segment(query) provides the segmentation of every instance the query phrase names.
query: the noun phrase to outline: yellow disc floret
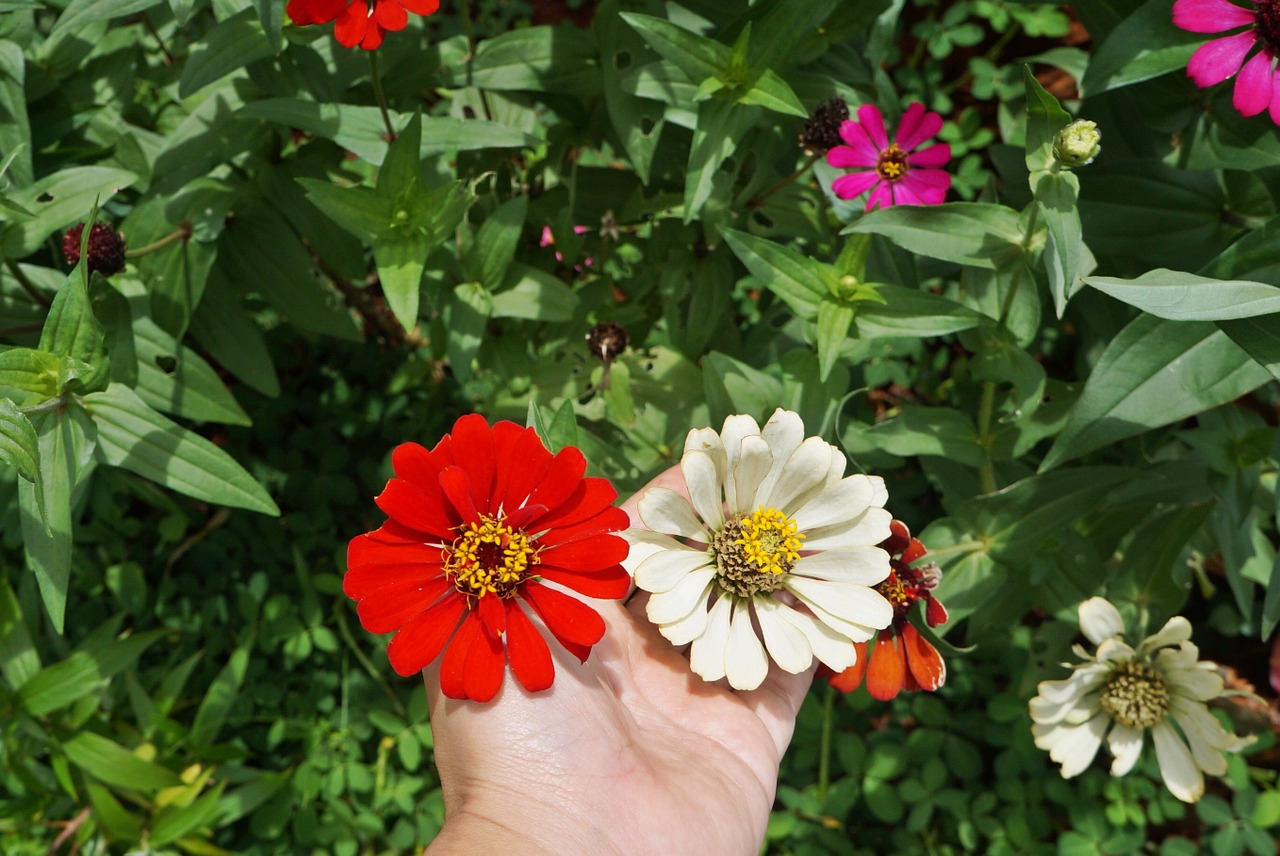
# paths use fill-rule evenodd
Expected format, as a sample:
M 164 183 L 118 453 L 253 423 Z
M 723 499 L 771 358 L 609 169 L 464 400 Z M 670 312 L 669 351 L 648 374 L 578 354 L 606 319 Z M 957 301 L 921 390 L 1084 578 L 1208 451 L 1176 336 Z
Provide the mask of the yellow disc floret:
M 887 181 L 894 182 L 899 180 L 905 176 L 907 171 L 907 155 L 897 143 L 891 143 L 888 148 L 879 153 L 875 169 L 878 176 Z
M 799 552 L 804 535 L 798 532 L 797 524 L 776 508 L 760 506 L 755 512 L 742 518 L 740 522 L 741 533 L 734 543 L 740 546 L 746 559 L 760 571 L 775 574 L 787 573 L 800 557 Z
M 513 596 L 519 585 L 530 576 L 529 568 L 536 564 L 539 549 L 523 531 L 508 526 L 503 518 L 480 515 L 478 521 L 457 527 L 459 534 L 451 546 L 444 551 L 446 576 L 461 594 L 477 597 L 490 593 L 506 598 Z

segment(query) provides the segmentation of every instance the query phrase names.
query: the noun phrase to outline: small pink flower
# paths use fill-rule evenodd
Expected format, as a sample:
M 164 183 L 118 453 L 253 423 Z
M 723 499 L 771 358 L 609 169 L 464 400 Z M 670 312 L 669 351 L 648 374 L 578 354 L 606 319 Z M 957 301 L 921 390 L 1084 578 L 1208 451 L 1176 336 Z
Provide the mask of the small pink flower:
M 942 204 L 951 182 L 951 175 L 939 168 L 950 160 L 950 145 L 938 142 L 916 152 L 917 147 L 938 133 L 942 126 L 940 114 L 925 111 L 923 104 L 913 102 L 906 110 L 892 142 L 888 140 L 881 111 L 876 106 L 864 105 L 857 109 L 858 121 L 844 121 L 840 127 L 840 136 L 847 145 L 833 147 L 827 154 L 827 164 L 837 168 L 851 168 L 857 170 L 835 180 L 831 188 L 840 199 L 852 199 L 870 190 L 866 205 L 868 211 L 878 206 L 888 207 L 896 204 L 923 205 Z
M 1252 9 L 1244 8 L 1226 0 L 1176 0 L 1172 8 L 1173 23 L 1181 29 L 1197 33 L 1218 33 L 1245 27 L 1241 32 L 1208 41 L 1194 52 L 1187 66 L 1187 74 L 1201 88 L 1210 87 L 1236 75 L 1232 101 L 1236 110 L 1245 116 L 1254 116 L 1268 109 L 1272 121 L 1280 126 L 1280 71 L 1275 67 L 1280 53 L 1280 0 L 1254 0 Z

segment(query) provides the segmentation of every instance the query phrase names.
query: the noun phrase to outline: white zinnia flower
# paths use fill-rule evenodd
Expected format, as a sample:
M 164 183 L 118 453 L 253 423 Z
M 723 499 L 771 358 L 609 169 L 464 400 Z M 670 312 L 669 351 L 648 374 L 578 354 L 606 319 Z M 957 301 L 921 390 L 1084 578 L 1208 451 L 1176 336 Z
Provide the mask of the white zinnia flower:
M 1163 780 L 1176 798 L 1195 803 L 1204 793 L 1203 773 L 1223 775 L 1228 765 L 1220 750 L 1237 752 L 1248 743 L 1223 729 L 1204 703 L 1222 694 L 1224 686 L 1213 662 L 1198 660 L 1198 648 L 1190 642 L 1191 624 L 1180 615 L 1170 619 L 1159 632 L 1143 640 L 1135 650 L 1123 641 L 1123 620 L 1111 602 L 1095 596 L 1079 606 L 1080 629 L 1098 649 L 1092 657 L 1078 644 L 1073 649 L 1085 662 L 1073 666 L 1074 672 L 1068 679 L 1041 682 L 1030 706 L 1035 744 L 1062 765 L 1061 774 L 1068 779 L 1088 768 L 1110 728 L 1111 775 L 1119 776 L 1131 771 L 1141 752 L 1145 731 L 1150 728 Z
M 624 532 L 633 547 L 625 564 L 639 588 L 651 593 L 646 614 L 676 646 L 691 643 L 690 668 L 709 682 L 726 677 L 734 689 L 757 688 L 767 675 L 769 658 L 791 674 L 805 671 L 816 658 L 838 673 L 855 662 L 854 641 L 865 641 L 892 621 L 894 609 L 873 587 L 889 576 L 889 555 L 877 545 L 889 536 L 891 515 L 882 508 L 888 496 L 882 479 L 862 475 L 844 476 L 845 455 L 817 436 L 805 439 L 803 423 L 796 413 L 778 409 L 762 429 L 749 415 L 729 416 L 719 434 L 710 428 L 690 431 L 680 465 L 691 499 L 667 488 L 651 488 L 638 501 L 639 516 L 648 529 Z

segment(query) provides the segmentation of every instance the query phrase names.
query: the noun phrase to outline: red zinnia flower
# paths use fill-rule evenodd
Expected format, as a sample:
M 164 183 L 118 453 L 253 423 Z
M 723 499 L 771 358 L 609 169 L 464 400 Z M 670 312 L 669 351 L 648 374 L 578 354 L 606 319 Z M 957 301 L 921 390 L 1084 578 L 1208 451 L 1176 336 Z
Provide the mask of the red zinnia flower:
M 291 20 L 298 25 L 325 24 L 335 20 L 335 37 L 345 47 L 359 46 L 366 50 L 373 50 L 379 47 L 386 32 L 403 30 L 408 22 L 408 12 L 424 16 L 438 11 L 440 0 L 316 0 L 289 0 L 286 10 Z
M 627 594 L 631 579 L 620 563 L 628 553 L 627 541 L 611 533 L 628 527 L 628 514 L 611 504 L 618 494 L 605 478 L 584 478 L 586 463 L 581 451 L 569 446 L 552 456 L 532 429 L 501 421 L 490 427 L 481 415 L 460 417 L 453 430 L 430 451 L 415 443 L 403 443 L 391 454 L 395 475 L 375 502 L 391 518 L 375 531 L 355 537 L 349 545 L 344 592 L 355 601 L 362 625 L 374 634 L 396 631 L 387 648 L 392 667 L 404 677 L 421 670 L 444 651 L 440 682 L 446 696 L 488 702 L 501 686 L 506 660 L 517 680 L 530 692 L 550 687 L 555 670 L 547 643 L 525 610 L 531 610 L 556 640 L 582 662 L 606 630 L 600 614 L 565 590 L 590 597 L 616 599 Z
M 875 698 L 884 701 L 892 700 L 900 691 L 937 690 L 945 683 L 945 664 L 936 648 L 924 638 L 908 620 L 908 612 L 917 601 L 925 601 L 925 620 L 932 628 L 947 621 L 946 608 L 931 594 L 941 577 L 939 569 L 932 562 L 917 568 L 910 566 L 927 552 L 919 540 L 912 538 L 906 524 L 894 519 L 891 524 L 891 536 L 878 546 L 891 554 L 891 573 L 876 589 L 894 606 L 895 614 L 891 624 L 870 641 L 854 643 L 858 651 L 857 663 L 829 680 L 831 685 L 844 692 L 851 692 L 861 684 L 865 673 L 868 692 Z

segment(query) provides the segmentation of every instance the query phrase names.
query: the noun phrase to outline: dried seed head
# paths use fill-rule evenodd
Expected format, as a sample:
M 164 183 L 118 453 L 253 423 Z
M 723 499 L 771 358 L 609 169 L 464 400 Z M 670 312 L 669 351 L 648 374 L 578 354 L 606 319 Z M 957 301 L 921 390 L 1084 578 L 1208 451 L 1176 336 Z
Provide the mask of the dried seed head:
M 586 338 L 587 345 L 593 356 L 605 363 L 611 363 L 627 348 L 629 341 L 626 329 L 621 325 L 615 322 L 603 322 L 596 325 L 587 333 Z
M 826 101 L 817 108 L 799 131 L 799 142 L 802 148 L 812 154 L 824 152 L 843 143 L 839 133 L 842 123 L 850 118 L 848 104 L 842 99 L 837 97 Z
M 105 276 L 110 276 L 124 270 L 126 257 L 126 241 L 122 234 L 109 225 L 95 222 L 90 231 L 87 249 L 89 270 L 98 272 Z M 74 267 L 79 262 L 84 224 L 80 222 L 65 234 L 63 242 L 63 253 L 68 264 Z

